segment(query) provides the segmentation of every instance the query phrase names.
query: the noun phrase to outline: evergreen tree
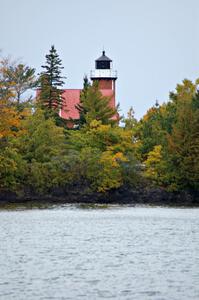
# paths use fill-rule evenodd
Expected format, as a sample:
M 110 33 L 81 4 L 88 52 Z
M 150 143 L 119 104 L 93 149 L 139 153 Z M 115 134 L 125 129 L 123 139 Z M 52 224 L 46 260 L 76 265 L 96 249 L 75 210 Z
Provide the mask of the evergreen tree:
M 63 91 L 61 88 L 64 83 L 63 79 L 66 77 L 61 76 L 61 70 L 63 69 L 62 64 L 62 62 L 54 46 L 52 44 L 49 54 L 46 55 L 46 64 L 41 66 L 44 70 L 40 75 L 40 87 L 39 102 L 41 106 L 46 112 L 46 117 L 53 116 L 54 116 L 57 121 L 59 118 L 58 113 L 62 106 L 63 99 L 62 96 Z
M 88 79 L 87 75 L 85 75 L 83 81 L 83 88 L 80 95 L 80 103 L 76 105 L 76 108 L 79 112 L 79 120 L 76 121 L 76 123 L 80 129 L 86 122 L 86 120 L 85 116 L 87 112 L 87 111 L 83 104 L 84 99 L 88 98 L 87 97 L 88 92 L 89 88 L 91 85 Z
M 89 124 L 94 120 L 101 121 L 102 124 L 110 124 L 112 125 L 117 123 L 118 121 L 118 107 L 114 108 L 110 107 L 110 97 L 103 96 L 99 89 L 98 84 L 98 82 L 94 82 L 92 86 L 89 84 L 86 78 L 84 80 L 84 88 L 82 91 L 80 101 L 80 105 L 78 105 L 77 109 L 79 110 L 80 116 L 80 120 L 79 124 L 80 128 L 83 124 L 91 125 Z

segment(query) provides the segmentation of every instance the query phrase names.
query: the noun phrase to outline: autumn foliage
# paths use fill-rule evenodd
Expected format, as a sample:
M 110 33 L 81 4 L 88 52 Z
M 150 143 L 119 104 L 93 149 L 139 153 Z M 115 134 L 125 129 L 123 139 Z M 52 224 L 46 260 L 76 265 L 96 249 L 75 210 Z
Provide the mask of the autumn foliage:
M 171 191 L 188 190 L 199 190 L 199 103 L 198 80 L 194 83 L 185 79 L 170 95 L 168 102 L 161 105 L 157 103 L 147 111 L 141 120 L 137 121 L 131 107 L 129 111 L 127 117 L 122 120 L 122 127 L 113 117 L 117 114 L 117 110 L 110 109 L 107 99 L 101 95 L 97 85 L 86 84 L 82 92 L 80 105 L 78 109 L 81 117 L 77 127 L 71 130 L 66 128 L 63 121 L 59 123 L 55 114 L 45 113 L 50 108 L 46 105 L 39 105 L 34 100 L 22 99 L 20 95 L 25 95 L 27 89 L 36 84 L 33 69 L 20 65 L 10 67 L 9 60 L 2 59 L 0 67 L 0 191 L 13 191 L 19 193 L 49 194 L 56 190 L 65 190 L 71 187 L 104 193 L 110 190 L 117 189 L 124 185 L 136 187 L 142 185 L 157 186 Z M 21 79 L 16 78 L 19 74 Z

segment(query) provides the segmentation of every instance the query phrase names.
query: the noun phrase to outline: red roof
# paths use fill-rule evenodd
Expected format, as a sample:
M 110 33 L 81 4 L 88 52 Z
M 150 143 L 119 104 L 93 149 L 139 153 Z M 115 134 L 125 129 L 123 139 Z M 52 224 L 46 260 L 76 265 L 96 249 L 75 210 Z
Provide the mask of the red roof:
M 79 117 L 79 113 L 77 109 L 75 107 L 80 101 L 80 95 L 81 89 L 66 89 L 68 90 L 64 90 L 64 92 L 62 95 L 64 100 L 62 109 L 60 113 L 60 116 L 65 119 L 78 119 Z
M 80 101 L 80 97 L 81 89 L 65 89 L 62 95 L 64 100 L 63 101 L 63 107 L 60 113 L 60 116 L 65 119 L 79 119 L 79 113 L 77 109 L 76 110 L 76 106 Z M 113 93 L 113 90 L 107 89 L 104 89 L 100 90 L 103 96 L 109 97 L 113 96 L 112 97 L 110 101 L 110 105 L 111 107 L 115 107 L 115 97 Z

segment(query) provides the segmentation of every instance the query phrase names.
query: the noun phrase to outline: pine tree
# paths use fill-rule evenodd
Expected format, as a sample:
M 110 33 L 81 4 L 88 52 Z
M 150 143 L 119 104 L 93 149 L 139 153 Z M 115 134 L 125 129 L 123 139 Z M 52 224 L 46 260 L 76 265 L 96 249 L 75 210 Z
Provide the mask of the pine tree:
M 9 59 L 3 58 L 0 62 L 0 97 L 8 97 L 11 102 L 13 106 L 15 106 L 18 111 L 22 111 L 26 108 L 31 105 L 32 95 L 26 93 L 37 86 L 38 82 L 35 75 L 35 69 L 23 64 L 24 63 L 17 64 Z M 23 94 L 26 96 L 22 98 Z
M 8 80 L 11 84 L 11 86 L 13 90 L 16 94 L 16 99 L 18 106 L 21 102 L 21 98 L 22 94 L 26 92 L 26 91 L 35 87 L 36 87 L 37 83 L 35 75 L 35 69 L 30 67 L 23 64 L 17 64 L 19 65 L 9 66 L 9 68 L 7 70 L 7 76 Z
M 78 105 L 77 109 L 79 110 L 80 116 L 79 126 L 81 127 L 84 123 L 85 124 L 89 125 L 93 120 L 101 121 L 102 124 L 110 124 L 112 125 L 118 122 L 117 115 L 118 117 L 118 107 L 114 108 L 110 107 L 110 97 L 103 96 L 99 89 L 98 84 L 98 82 L 94 82 L 92 86 L 89 84 L 86 78 L 84 80 L 84 88 L 82 91 L 80 98 L 80 105 Z
M 58 115 L 58 111 L 61 109 L 63 100 L 62 95 L 63 91 L 61 88 L 64 83 L 63 79 L 66 77 L 61 76 L 61 70 L 63 69 L 62 64 L 62 62 L 54 46 L 52 44 L 49 54 L 46 55 L 46 64 L 41 67 L 46 71 L 43 71 L 40 75 L 40 85 L 39 104 L 40 102 L 42 108 L 46 111 L 46 116 L 55 116 L 55 118 L 59 118 Z
M 88 92 L 88 91 L 91 85 L 88 79 L 87 75 L 85 75 L 83 81 L 83 88 L 80 95 L 80 103 L 76 105 L 76 108 L 79 112 L 79 120 L 76 121 L 76 123 L 80 129 L 86 122 L 86 118 L 85 118 L 87 111 L 83 103 L 85 98 L 86 100 Z

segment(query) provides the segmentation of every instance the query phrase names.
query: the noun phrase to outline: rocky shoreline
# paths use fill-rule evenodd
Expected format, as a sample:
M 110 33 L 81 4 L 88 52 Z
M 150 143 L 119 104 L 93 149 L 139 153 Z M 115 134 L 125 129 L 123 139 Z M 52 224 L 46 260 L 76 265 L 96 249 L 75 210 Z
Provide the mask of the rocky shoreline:
M 104 193 L 98 193 L 84 190 L 79 187 L 74 188 L 66 190 L 55 190 L 51 193 L 46 195 L 41 195 L 30 193 L 17 194 L 12 192 L 4 192 L 6 191 L 0 193 L 0 205 L 11 204 L 27 204 L 32 202 L 40 204 L 42 203 L 45 204 L 83 204 L 98 204 L 139 205 L 171 206 L 176 207 L 199 207 L 199 191 L 192 191 L 170 192 L 164 190 L 159 188 L 134 188 L 124 187 Z

